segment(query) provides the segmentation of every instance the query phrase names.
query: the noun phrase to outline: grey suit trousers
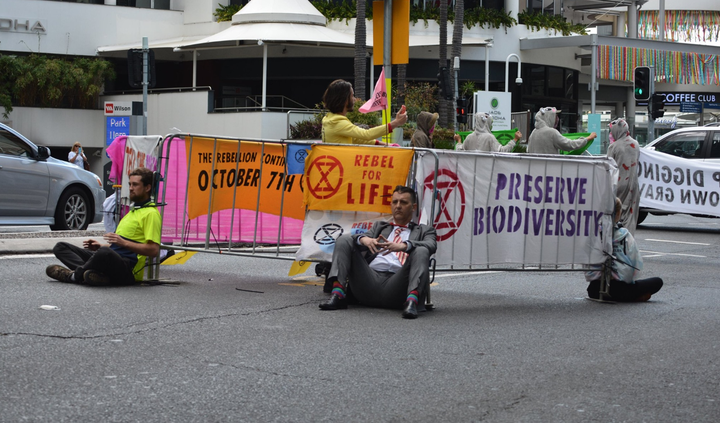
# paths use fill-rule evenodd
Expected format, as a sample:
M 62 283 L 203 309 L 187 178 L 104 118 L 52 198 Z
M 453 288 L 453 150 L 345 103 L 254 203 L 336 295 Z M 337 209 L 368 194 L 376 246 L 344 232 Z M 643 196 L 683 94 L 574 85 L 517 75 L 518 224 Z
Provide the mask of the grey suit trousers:
M 371 268 L 363 254 L 364 247 L 358 245 L 351 235 L 342 235 L 337 239 L 334 249 L 331 269 L 327 279 L 334 281 L 339 281 L 347 291 L 348 283 L 353 294 L 361 304 L 374 307 L 387 308 L 401 308 L 409 293 L 414 290 L 418 291 L 419 298 L 423 298 L 429 281 L 429 261 L 430 255 L 427 248 L 420 246 L 416 246 L 409 251 L 404 265 L 397 273 L 385 272 L 377 272 Z

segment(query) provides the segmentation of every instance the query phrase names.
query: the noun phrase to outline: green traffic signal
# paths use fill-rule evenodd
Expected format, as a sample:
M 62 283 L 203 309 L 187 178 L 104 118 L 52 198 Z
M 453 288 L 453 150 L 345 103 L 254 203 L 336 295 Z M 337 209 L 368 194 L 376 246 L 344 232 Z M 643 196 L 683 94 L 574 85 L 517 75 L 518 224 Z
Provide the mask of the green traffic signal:
M 651 87 L 653 75 L 650 67 L 643 66 L 641 67 L 636 67 L 634 70 L 634 76 L 633 80 L 634 84 L 634 94 L 635 100 L 644 101 L 649 99 L 651 94 Z

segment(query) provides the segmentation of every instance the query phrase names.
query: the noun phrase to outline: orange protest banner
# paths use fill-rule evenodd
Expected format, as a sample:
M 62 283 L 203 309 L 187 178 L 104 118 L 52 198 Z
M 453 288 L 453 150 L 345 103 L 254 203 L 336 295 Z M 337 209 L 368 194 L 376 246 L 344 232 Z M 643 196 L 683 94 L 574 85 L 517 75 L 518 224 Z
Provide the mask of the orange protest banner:
M 286 158 L 285 145 L 242 141 L 225 140 L 195 137 L 186 139 L 186 148 L 188 163 L 188 177 L 187 210 L 189 219 L 227 209 L 245 209 L 289 217 L 302 220 L 305 213 L 302 190 L 302 175 L 285 175 L 285 164 Z M 282 188 L 284 184 L 285 193 L 281 211 Z
M 382 212 L 387 213 L 391 202 L 392 193 L 396 185 L 405 185 L 413 155 L 413 150 L 389 148 L 330 146 L 314 144 L 311 152 L 306 160 L 305 177 L 306 184 L 305 201 L 309 210 L 340 210 Z

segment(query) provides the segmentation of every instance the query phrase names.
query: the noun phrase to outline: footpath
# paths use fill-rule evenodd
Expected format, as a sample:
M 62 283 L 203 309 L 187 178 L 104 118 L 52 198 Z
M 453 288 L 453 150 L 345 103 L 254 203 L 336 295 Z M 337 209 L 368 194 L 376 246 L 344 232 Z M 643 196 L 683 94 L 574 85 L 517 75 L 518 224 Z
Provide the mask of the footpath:
M 52 249 L 57 242 L 64 241 L 82 247 L 84 241 L 90 238 L 96 239 L 101 242 L 104 242 L 102 238 L 104 231 L 54 231 L 52 232 L 3 233 L 0 233 L 0 255 L 48 254 L 52 253 Z

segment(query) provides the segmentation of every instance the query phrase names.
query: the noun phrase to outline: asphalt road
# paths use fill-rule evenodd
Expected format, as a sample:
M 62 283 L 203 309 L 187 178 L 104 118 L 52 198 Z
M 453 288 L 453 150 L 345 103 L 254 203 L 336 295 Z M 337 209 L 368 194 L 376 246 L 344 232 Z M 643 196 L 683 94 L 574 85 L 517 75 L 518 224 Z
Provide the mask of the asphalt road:
M 161 277 L 176 284 L 114 288 L 92 288 L 48 281 L 43 269 L 56 261 L 49 255 L 0 256 L 0 421 L 145 422 L 335 422 L 476 421 L 499 422 L 717 422 L 720 418 L 720 307 L 718 275 L 720 220 L 675 216 L 649 219 L 635 234 L 645 258 L 645 276 L 661 276 L 667 285 L 649 302 L 636 304 L 601 304 L 584 299 L 586 285 L 580 273 L 541 272 L 439 273 L 432 293 L 437 309 L 411 321 L 401 319 L 398 311 L 354 307 L 341 311 L 319 311 L 316 305 L 326 297 L 312 272 L 288 278 L 289 261 L 199 254 L 182 266 L 163 266 Z M 60 310 L 41 310 L 40 305 L 56 305 Z

